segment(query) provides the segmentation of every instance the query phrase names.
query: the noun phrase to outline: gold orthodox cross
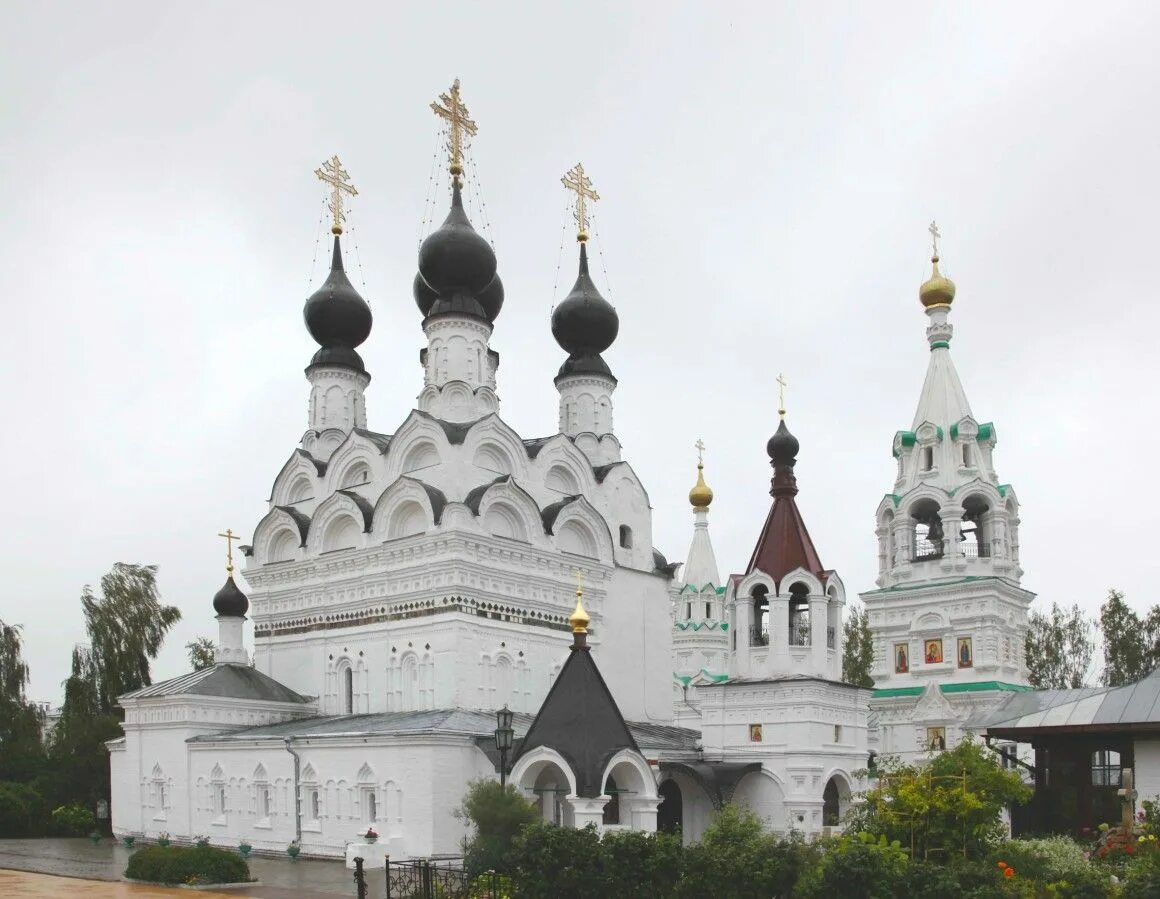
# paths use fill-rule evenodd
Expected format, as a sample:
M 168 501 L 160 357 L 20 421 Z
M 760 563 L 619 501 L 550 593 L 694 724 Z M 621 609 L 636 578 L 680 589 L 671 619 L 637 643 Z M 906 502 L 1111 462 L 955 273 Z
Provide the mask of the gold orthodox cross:
M 932 241 L 932 256 L 936 257 L 939 255 L 938 250 L 938 241 L 941 236 L 941 234 L 935 221 L 932 221 L 928 227 L 928 231 L 931 235 Z
M 239 535 L 233 534 L 232 529 L 228 529 L 223 533 L 219 533 L 218 536 L 226 539 L 227 543 L 227 572 L 232 573 L 234 569 L 232 557 L 232 545 L 233 541 L 242 539 Z
M 477 134 L 477 124 L 470 118 L 467 108 L 460 99 L 460 83 L 457 77 L 448 93 L 440 94 L 437 102 L 431 102 L 431 108 L 434 113 L 448 123 L 448 134 L 447 147 L 450 157 L 450 170 L 455 184 L 462 185 L 463 157 L 465 146 L 464 136 L 473 136 Z
M 576 195 L 574 217 L 578 228 L 577 239 L 580 243 L 588 240 L 588 215 L 587 204 L 589 200 L 596 201 L 601 199 L 593 188 L 590 178 L 586 175 L 582 163 L 577 163 L 561 180 L 566 189 L 573 191 Z
M 702 440 L 699 438 L 695 444 L 698 454 L 698 465 L 699 467 L 703 465 L 703 453 L 706 447 Z
M 780 372 L 775 380 L 778 385 L 779 395 L 779 405 L 778 412 L 780 417 L 784 417 L 786 413 L 785 402 L 785 390 L 787 383 L 784 377 Z
M 316 176 L 322 181 L 331 186 L 331 196 L 328 206 L 332 216 L 332 233 L 337 235 L 342 233 L 342 225 L 345 219 L 344 207 L 344 194 L 351 196 L 357 196 L 358 192 L 349 180 L 350 176 L 343 168 L 338 156 L 336 155 L 324 162 L 321 167 L 315 170 Z

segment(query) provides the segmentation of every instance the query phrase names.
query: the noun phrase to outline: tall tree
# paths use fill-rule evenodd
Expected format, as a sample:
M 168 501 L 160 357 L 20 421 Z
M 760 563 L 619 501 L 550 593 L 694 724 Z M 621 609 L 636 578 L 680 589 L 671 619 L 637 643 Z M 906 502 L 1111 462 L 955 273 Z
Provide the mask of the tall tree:
M 24 660 L 21 627 L 0 621 L 0 781 L 28 781 L 42 770 L 44 761 L 42 739 L 44 719 L 41 707 L 28 700 L 25 692 L 29 679 L 29 668 Z
M 859 605 L 852 605 L 844 621 L 843 636 L 842 676 L 844 682 L 871 689 L 874 683 L 870 673 L 874 662 L 874 651 L 873 638 L 870 628 L 868 610 Z
M 116 563 L 111 571 L 100 579 L 101 595 L 96 596 L 89 585 L 84 587 L 81 599 L 91 650 L 93 669 L 96 673 L 100 707 L 103 712 L 113 712 L 118 695 L 150 684 L 150 662 L 156 658 L 166 634 L 181 618 L 180 609 L 162 605 L 156 582 L 157 566 Z
M 189 660 L 193 671 L 198 671 L 213 667 L 215 663 L 215 646 L 212 640 L 206 637 L 199 637 L 193 641 L 186 644 Z
M 1032 611 L 1029 620 L 1029 628 L 1025 641 L 1025 656 L 1031 685 L 1040 689 L 1072 689 L 1084 686 L 1095 650 L 1094 622 L 1089 619 L 1076 604 L 1069 610 L 1060 608 L 1054 601 L 1049 612 Z
M 73 651 L 71 673 L 65 684 L 65 696 L 60 718 L 52 734 L 50 755 L 54 772 L 53 803 L 81 802 L 92 807 L 102 798 L 109 796 L 109 763 L 104 743 L 121 735 L 118 715 L 103 706 L 101 691 L 101 676 L 94 656 L 88 646 L 76 646 Z
M 1120 686 L 1140 679 L 1152 670 L 1156 663 L 1155 634 L 1151 633 L 1134 610 L 1127 605 L 1121 592 L 1112 587 L 1100 610 L 1100 628 L 1103 638 L 1104 666 L 1103 679 L 1106 686 Z M 1160 624 L 1160 613 L 1155 610 L 1145 620 L 1153 628 Z

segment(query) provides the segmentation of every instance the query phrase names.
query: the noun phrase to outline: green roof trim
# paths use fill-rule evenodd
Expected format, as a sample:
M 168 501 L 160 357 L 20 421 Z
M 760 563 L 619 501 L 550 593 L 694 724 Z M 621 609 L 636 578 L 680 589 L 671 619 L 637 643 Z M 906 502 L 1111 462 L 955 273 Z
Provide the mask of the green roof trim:
M 932 351 L 939 348 L 944 348 L 949 349 L 949 341 L 939 340 L 931 343 L 930 347 Z
M 944 683 L 939 685 L 940 692 L 946 694 L 952 694 L 976 692 L 1033 692 L 1034 688 L 1024 685 L 1012 684 L 999 681 L 982 681 L 984 682 Z M 872 696 L 876 699 L 921 695 L 926 688 L 920 686 L 910 687 L 883 688 L 874 690 Z
M 1000 484 L 997 488 L 999 492 L 1001 497 L 1006 498 L 1007 494 L 1011 488 L 1011 484 Z
M 695 632 L 705 628 L 712 630 L 719 628 L 724 631 L 728 629 L 728 622 L 720 621 L 701 621 L 686 620 L 673 622 L 679 630 L 689 630 L 690 628 Z
M 994 439 L 995 430 L 993 422 L 979 423 L 976 440 L 979 442 Z
M 716 674 L 710 671 L 706 668 L 702 668 L 697 675 L 688 676 L 686 675 L 680 675 L 674 672 L 674 679 L 678 682 L 687 687 L 692 681 L 695 678 L 702 675 L 707 679 L 715 683 L 719 683 L 729 680 L 729 674 Z
M 901 430 L 896 433 L 895 438 L 903 448 L 913 447 L 916 442 L 916 435 L 914 431 Z M 900 454 L 893 447 L 892 442 L 892 455 L 896 457 Z
M 944 429 L 940 425 L 936 425 L 936 432 L 938 440 L 940 441 L 944 439 Z
M 958 423 L 955 423 L 950 426 L 949 431 L 950 436 L 952 440 L 956 440 L 959 434 L 959 430 Z
M 892 500 L 893 505 L 896 509 L 899 507 L 902 497 L 896 494 L 887 494 L 886 496 Z

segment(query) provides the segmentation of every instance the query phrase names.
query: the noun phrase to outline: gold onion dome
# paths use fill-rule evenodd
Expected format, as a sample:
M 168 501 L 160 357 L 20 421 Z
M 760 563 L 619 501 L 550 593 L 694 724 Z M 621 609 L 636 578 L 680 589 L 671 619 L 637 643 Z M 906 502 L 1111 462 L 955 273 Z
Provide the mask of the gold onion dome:
M 933 268 L 931 277 L 921 285 L 919 292 L 920 300 L 924 307 L 929 308 L 942 305 L 949 306 L 954 300 L 956 288 L 954 282 L 940 273 L 938 266 L 939 257 L 936 253 L 931 259 Z
M 699 463 L 697 467 L 697 481 L 693 488 L 689 491 L 689 501 L 695 509 L 707 508 L 711 504 L 714 494 L 710 487 L 706 484 L 703 474 L 703 464 Z
M 582 601 L 582 590 L 578 588 L 576 592 L 576 605 L 568 620 L 574 634 L 586 634 L 590 618 L 583 606 Z

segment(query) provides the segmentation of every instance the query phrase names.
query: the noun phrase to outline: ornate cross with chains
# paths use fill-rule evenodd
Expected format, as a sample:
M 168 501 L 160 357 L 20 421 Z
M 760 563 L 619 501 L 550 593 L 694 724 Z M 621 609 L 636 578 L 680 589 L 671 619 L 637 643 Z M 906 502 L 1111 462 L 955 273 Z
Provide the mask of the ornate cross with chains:
M 338 156 L 336 155 L 323 163 L 321 167 L 315 170 L 315 175 L 322 181 L 331 186 L 331 195 L 328 206 L 332 216 L 332 233 L 337 235 L 342 233 L 342 226 L 345 219 L 344 204 L 344 194 L 352 197 L 358 195 L 358 191 L 349 180 L 350 176 L 343 168 Z
M 932 241 L 932 254 L 935 258 L 939 255 L 938 250 L 938 240 L 940 239 L 941 235 L 936 222 L 932 220 L 932 221 L 928 227 L 928 231 L 931 235 Z
M 477 135 L 477 124 L 470 118 L 467 108 L 463 103 L 460 96 L 460 80 L 456 78 L 448 93 L 440 94 L 437 102 L 431 102 L 431 109 L 439 117 L 447 122 L 448 134 L 446 147 L 450 158 L 450 170 L 455 184 L 462 185 L 463 165 L 463 155 L 466 142 L 464 137 Z
M 576 195 L 574 216 L 578 229 L 577 240 L 584 243 L 588 238 L 588 201 L 596 201 L 600 199 L 599 195 L 594 189 L 590 178 L 586 175 L 582 163 L 578 162 L 573 168 L 569 170 L 561 180 L 566 189 L 573 191 Z
M 783 374 L 779 373 L 776 379 L 778 385 L 779 395 L 779 403 L 778 412 L 780 417 L 784 417 L 786 413 L 785 402 L 785 390 L 787 383 Z
M 695 443 L 695 447 L 698 452 L 698 464 L 699 466 L 703 465 L 703 453 L 706 447 L 703 441 L 699 438 Z
M 224 532 L 217 535 L 223 538 L 227 541 L 227 572 L 232 573 L 234 569 L 232 555 L 232 545 L 233 541 L 242 539 L 239 535 L 233 534 L 232 529 L 228 529 Z

